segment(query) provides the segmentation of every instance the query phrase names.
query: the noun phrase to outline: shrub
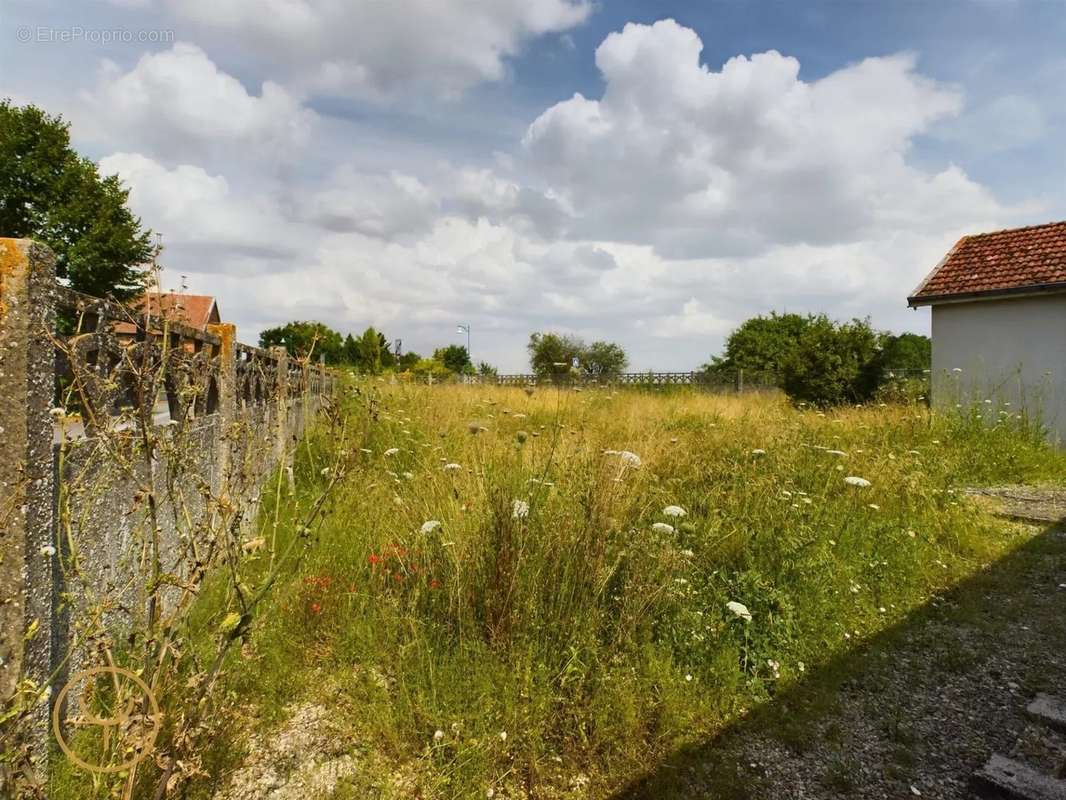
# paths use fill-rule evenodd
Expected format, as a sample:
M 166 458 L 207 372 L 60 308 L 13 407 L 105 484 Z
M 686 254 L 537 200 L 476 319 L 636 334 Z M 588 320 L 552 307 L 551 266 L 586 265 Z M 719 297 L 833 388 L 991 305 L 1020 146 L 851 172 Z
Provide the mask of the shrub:
M 784 361 L 782 367 L 782 386 L 791 399 L 821 406 L 866 402 L 872 398 L 879 385 L 882 369 L 881 346 L 883 335 L 873 330 L 868 320 L 854 320 L 844 323 L 835 323 L 823 315 L 813 319 L 800 336 L 795 348 Z

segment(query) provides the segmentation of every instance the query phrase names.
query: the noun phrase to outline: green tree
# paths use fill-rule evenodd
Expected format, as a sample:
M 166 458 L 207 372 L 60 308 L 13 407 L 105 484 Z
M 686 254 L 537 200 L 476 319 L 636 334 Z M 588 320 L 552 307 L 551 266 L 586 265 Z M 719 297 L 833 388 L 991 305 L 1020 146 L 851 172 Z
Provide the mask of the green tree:
M 284 346 L 290 355 L 303 358 L 309 356 L 316 362 L 324 355 L 326 364 L 333 365 L 342 363 L 345 359 L 344 342 L 340 333 L 317 321 L 293 321 L 285 325 L 265 330 L 260 334 L 259 341 L 261 347 Z
M 603 341 L 596 341 L 586 347 L 582 348 L 579 357 L 580 368 L 587 375 L 603 379 L 614 378 L 624 372 L 628 362 L 628 358 L 623 348 L 615 343 Z
M 549 332 L 531 334 L 527 349 L 529 353 L 532 371 L 539 377 L 569 375 L 574 358 L 580 359 L 585 344 L 577 337 Z
M 359 343 L 350 332 L 344 339 L 342 350 L 342 361 L 349 366 L 356 367 L 359 362 Z
M 142 230 L 140 220 L 127 208 L 128 191 L 116 176 L 100 177 L 95 163 L 78 155 L 70 146 L 69 125 L 58 116 L 52 117 L 33 105 L 17 107 L 8 100 L 0 100 L 0 236 L 34 238 L 47 244 L 56 254 L 58 276 L 69 279 L 72 288 L 94 295 L 128 299 L 142 293 L 145 281 L 145 266 L 154 256 L 150 230 Z
M 386 336 L 382 333 L 378 332 L 381 368 L 388 368 L 395 367 L 397 362 L 395 356 L 391 350 L 390 344 Z
M 411 351 L 404 353 L 396 359 L 396 368 L 402 371 L 411 371 L 418 362 L 422 360 L 422 358 L 418 353 Z
M 498 371 L 496 367 L 486 362 L 482 361 L 477 365 L 477 374 L 483 377 L 495 378 L 498 374 Z
M 885 335 L 872 329 L 868 320 L 855 320 L 845 323 L 835 323 L 823 315 L 811 318 L 795 347 L 781 365 L 782 386 L 790 398 L 822 406 L 864 402 L 873 396 L 880 384 L 883 365 L 882 352 Z
M 792 313 L 779 314 L 773 310 L 768 316 L 757 316 L 747 320 L 729 334 L 722 356 L 713 357 L 711 362 L 704 366 L 704 370 L 732 372 L 738 369 L 760 372 L 779 373 L 785 363 L 794 352 L 801 338 L 818 318 L 812 316 Z
M 372 327 L 368 327 L 361 336 L 358 345 L 358 359 L 356 365 L 363 373 L 375 375 L 380 374 L 382 367 L 381 348 L 382 336 Z
M 467 347 L 453 344 L 446 347 L 435 350 L 433 355 L 433 359 L 441 363 L 450 371 L 461 374 L 468 373 L 473 371 L 473 367 Z
M 931 341 L 929 337 L 923 335 L 911 333 L 886 336 L 883 344 L 882 359 L 884 367 L 890 370 L 901 370 L 914 371 L 927 370 L 931 368 Z

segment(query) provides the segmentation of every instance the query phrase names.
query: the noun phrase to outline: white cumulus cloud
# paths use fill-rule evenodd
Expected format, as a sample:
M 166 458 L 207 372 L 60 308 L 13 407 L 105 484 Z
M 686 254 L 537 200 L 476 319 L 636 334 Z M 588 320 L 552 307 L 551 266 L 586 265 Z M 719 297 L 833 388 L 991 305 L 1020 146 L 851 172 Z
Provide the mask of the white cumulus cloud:
M 174 157 L 200 156 L 218 150 L 237 152 L 251 150 L 270 157 L 288 156 L 308 140 L 315 122 L 315 114 L 302 106 L 300 100 L 274 81 L 264 81 L 258 95 L 250 93 L 236 78 L 219 69 L 199 46 L 187 43 L 177 43 L 171 49 L 143 55 L 130 70 L 123 72 L 115 63 L 105 62 L 96 87 L 83 93 L 85 131 L 89 135 L 106 140 L 111 146 Z
M 583 0 L 374 0 L 370 2 L 343 2 L 327 0 L 170 0 L 170 7 L 188 23 L 221 44 L 252 47 L 261 55 L 268 52 L 271 64 L 302 85 L 316 91 L 366 97 L 383 97 L 416 87 L 442 95 L 453 95 L 481 82 L 504 78 L 507 59 L 516 55 L 527 41 L 539 36 L 566 31 L 583 22 L 591 11 L 591 3 Z
M 691 257 L 756 254 L 778 244 L 855 241 L 883 232 L 886 225 L 905 223 L 931 231 L 1000 213 L 995 198 L 955 167 L 927 174 L 906 160 L 914 139 L 936 121 L 957 114 L 963 103 L 959 91 L 919 75 L 912 55 L 865 59 L 810 83 L 799 79 L 800 62 L 774 51 L 729 59 L 717 72 L 699 62 L 703 44 L 695 32 L 669 19 L 650 25 L 627 24 L 621 32 L 610 34 L 596 50 L 596 63 L 607 85 L 600 100 L 577 95 L 544 111 L 530 126 L 522 142 L 530 165 L 576 212 L 572 235 L 646 242 L 670 256 Z

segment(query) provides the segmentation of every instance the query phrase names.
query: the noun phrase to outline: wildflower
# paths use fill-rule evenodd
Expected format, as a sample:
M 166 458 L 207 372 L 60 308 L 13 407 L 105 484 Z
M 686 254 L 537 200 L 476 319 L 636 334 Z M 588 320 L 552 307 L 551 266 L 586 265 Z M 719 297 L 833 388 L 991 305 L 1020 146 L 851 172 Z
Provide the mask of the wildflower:
M 443 740 L 444 736 L 444 732 L 439 729 L 434 732 L 433 736 L 433 740 L 436 742 Z
M 844 482 L 848 485 L 856 487 L 863 488 L 871 486 L 871 482 L 863 478 L 855 476 L 848 476 L 844 478 Z
M 513 501 L 512 512 L 512 518 L 517 519 L 523 519 L 528 517 L 529 511 L 529 506 L 528 502 L 518 499 Z
M 320 475 L 324 476 L 328 476 L 330 474 L 330 470 L 328 467 L 324 467 L 321 471 L 320 469 Z
M 766 449 L 756 448 L 751 451 L 751 455 L 758 456 L 766 455 Z
M 507 732 L 502 730 L 499 734 L 499 738 L 503 741 L 505 742 L 507 739 Z
M 752 616 L 748 608 L 742 603 L 735 601 L 731 601 L 726 604 L 726 608 L 736 616 L 749 622 L 752 620 Z
M 429 585 L 431 589 L 439 589 L 440 587 L 440 582 L 436 579 L 431 579 L 430 583 Z
M 65 416 L 65 409 L 58 407 L 54 407 L 50 409 L 49 413 L 52 417 L 57 419 L 61 418 Z
M 382 562 L 383 560 L 381 556 L 372 553 L 368 557 L 368 562 L 372 565 L 376 565 Z
M 843 457 L 847 455 L 845 451 L 837 450 L 826 450 L 825 453 L 836 456 Z
M 423 534 L 429 534 L 435 531 L 441 527 L 441 522 L 438 520 L 428 520 L 421 525 L 420 532 Z
M 322 609 L 321 604 L 317 602 L 312 602 L 310 605 L 310 611 L 314 614 L 320 614 Z
M 671 534 L 675 531 L 674 527 L 666 523 L 660 522 L 655 522 L 651 527 L 654 532 L 665 534 Z
M 453 463 L 447 463 L 443 465 L 442 469 L 447 472 L 455 472 L 460 470 L 461 466 L 457 463 L 451 462 Z
M 687 513 L 684 508 L 676 505 L 669 505 L 663 509 L 663 514 L 672 517 L 684 517 Z
M 952 369 L 952 372 L 957 373 L 961 373 L 963 370 L 960 368 L 957 367 Z
M 45 545 L 40 548 L 40 554 L 46 557 L 50 557 L 55 555 L 57 551 L 55 547 L 51 545 Z
M 691 549 L 686 549 L 681 551 L 681 555 L 687 558 L 691 558 L 694 557 L 694 553 Z
M 630 466 L 636 468 L 640 467 L 642 463 L 641 458 L 636 454 L 629 451 L 620 451 L 618 454 L 621 461 L 624 465 Z
M 691 682 L 693 678 L 694 677 L 690 674 L 686 674 L 685 677 L 686 682 Z
M 394 456 L 400 452 L 399 448 L 393 447 L 384 451 L 384 455 L 388 457 Z
M 360 452 L 367 454 L 372 454 L 373 452 L 371 449 L 367 448 L 360 448 Z
M 870 503 L 872 504 L 868 504 L 868 508 L 875 511 L 880 511 L 880 506 L 876 504 Z
M 780 664 L 778 661 L 771 659 L 767 659 L 767 665 L 769 666 L 773 673 L 774 678 L 780 678 Z

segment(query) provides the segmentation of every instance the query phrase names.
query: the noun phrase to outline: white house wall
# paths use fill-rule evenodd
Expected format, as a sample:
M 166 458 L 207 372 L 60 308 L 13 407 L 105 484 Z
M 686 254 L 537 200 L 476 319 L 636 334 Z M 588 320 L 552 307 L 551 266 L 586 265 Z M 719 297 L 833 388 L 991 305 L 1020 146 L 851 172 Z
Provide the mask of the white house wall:
M 980 403 L 994 414 L 1003 409 L 1021 411 L 1038 416 L 1053 441 L 1066 442 L 1066 294 L 1037 296 L 939 305 L 932 308 L 932 334 L 933 402 L 941 408 Z

